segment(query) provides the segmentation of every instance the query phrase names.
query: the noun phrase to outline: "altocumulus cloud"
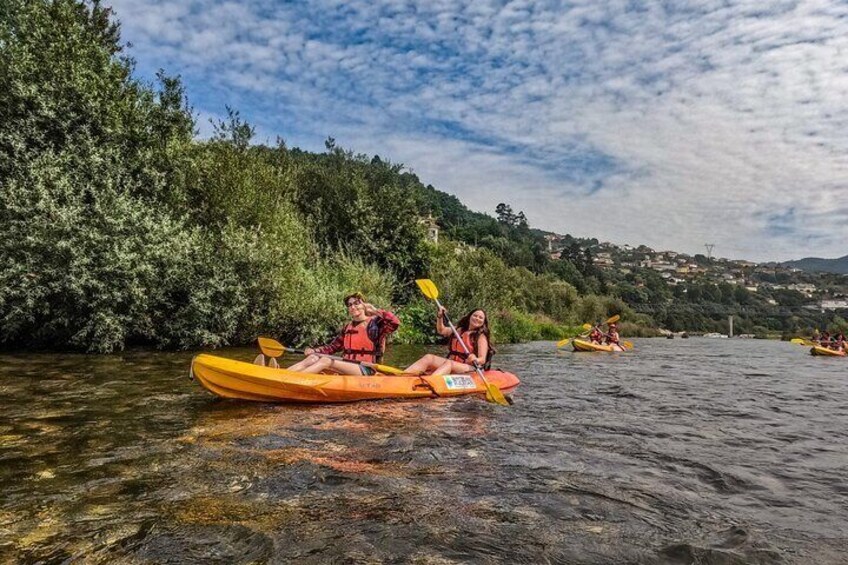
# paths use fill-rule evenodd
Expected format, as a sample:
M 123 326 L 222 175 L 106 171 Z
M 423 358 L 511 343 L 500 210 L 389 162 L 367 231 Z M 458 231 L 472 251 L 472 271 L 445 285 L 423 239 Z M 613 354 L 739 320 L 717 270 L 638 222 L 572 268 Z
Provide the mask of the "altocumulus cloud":
M 504 2 L 319 0 L 306 3 L 206 0 L 112 0 L 141 72 L 149 76 L 157 67 L 183 76 L 200 117 L 219 115 L 227 103 L 239 109 L 269 140 L 282 135 L 292 144 L 318 150 L 328 134 L 345 146 L 411 165 L 424 181 L 456 194 L 474 208 L 491 211 L 500 200 L 526 211 L 534 225 L 561 232 L 694 252 L 713 241 L 721 255 L 765 260 L 810 255 L 840 255 L 848 252 L 848 21 L 848 4 L 838 1 L 636 2 L 632 1 Z

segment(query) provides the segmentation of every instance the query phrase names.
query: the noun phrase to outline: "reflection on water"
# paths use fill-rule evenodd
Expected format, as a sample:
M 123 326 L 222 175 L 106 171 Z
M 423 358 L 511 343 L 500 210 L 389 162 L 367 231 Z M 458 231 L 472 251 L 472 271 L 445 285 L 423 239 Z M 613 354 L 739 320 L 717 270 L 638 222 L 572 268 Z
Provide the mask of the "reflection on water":
M 351 562 L 782 563 L 846 563 L 848 536 L 848 361 L 808 357 L 802 348 L 774 341 L 693 340 L 636 340 L 637 351 L 627 355 L 557 353 L 550 342 L 503 347 L 497 362 L 523 377 L 513 408 L 502 408 L 471 398 L 317 406 L 267 405 L 216 400 L 186 377 L 191 355 L 135 352 L 113 357 L 0 355 L 0 562 L 189 562 L 256 563 L 295 560 L 300 563 Z M 404 364 L 422 353 L 419 348 L 396 348 L 388 363 Z M 229 350 L 225 355 L 249 360 L 249 350 Z

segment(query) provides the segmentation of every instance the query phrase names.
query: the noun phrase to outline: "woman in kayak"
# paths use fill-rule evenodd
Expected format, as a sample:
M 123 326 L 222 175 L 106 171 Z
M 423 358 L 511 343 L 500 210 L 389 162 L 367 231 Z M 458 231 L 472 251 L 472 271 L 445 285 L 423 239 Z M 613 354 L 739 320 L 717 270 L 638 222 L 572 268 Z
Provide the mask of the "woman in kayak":
M 475 371 L 474 362 L 478 363 L 484 370 L 490 368 L 495 349 L 491 340 L 487 314 L 483 309 L 472 310 L 457 323 L 456 329 L 470 354 L 466 354 L 462 346 L 457 340 L 449 326 L 444 323 L 446 309 L 440 308 L 437 315 L 436 324 L 436 330 L 439 335 L 450 338 L 447 358 L 431 354 L 426 355 L 408 367 L 405 372 L 412 374 L 425 374 L 429 373 L 435 376 L 450 374 L 460 374 Z
M 314 374 L 329 371 L 351 375 L 374 375 L 375 371 L 365 365 L 333 359 L 324 356 L 340 352 L 345 360 L 379 363 L 384 352 L 386 338 L 399 327 L 400 321 L 392 312 L 375 308 L 372 304 L 366 302 L 360 292 L 345 297 L 344 302 L 351 320 L 343 329 L 341 334 L 328 344 L 313 348 L 305 349 L 306 358 L 288 369 L 292 371 Z
M 597 326 L 592 328 L 592 329 L 588 337 L 589 337 L 590 342 L 598 344 L 602 344 L 603 340 L 603 334 Z

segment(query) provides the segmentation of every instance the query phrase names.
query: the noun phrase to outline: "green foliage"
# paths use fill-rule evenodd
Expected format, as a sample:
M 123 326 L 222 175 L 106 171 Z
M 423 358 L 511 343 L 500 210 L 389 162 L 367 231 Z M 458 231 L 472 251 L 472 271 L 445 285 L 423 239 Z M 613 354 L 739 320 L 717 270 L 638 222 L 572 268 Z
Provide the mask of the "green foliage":
M 302 157 L 292 201 L 305 220 L 318 246 L 326 252 L 348 252 L 390 270 L 401 280 L 411 280 L 424 269 L 427 255 L 423 229 L 419 224 L 414 195 L 404 188 L 399 166 L 377 160 L 369 161 L 364 155 L 354 155 L 335 146 L 334 141 L 328 140 L 328 155 Z
M 840 316 L 834 316 L 834 317 L 831 323 L 827 325 L 827 331 L 834 335 L 839 333 L 848 334 L 848 323 L 845 319 Z
M 435 333 L 435 317 L 436 311 L 433 304 L 422 299 L 414 299 L 408 303 L 400 307 L 396 313 L 401 321 L 401 325 L 398 331 L 393 335 L 393 342 L 401 344 L 426 344 L 437 343 L 443 339 Z
M 512 309 L 495 311 L 491 321 L 493 340 L 497 343 L 511 343 L 542 340 L 558 340 L 564 337 L 577 335 L 581 332 L 582 328 L 561 324 L 543 315 L 525 313 Z
M 175 349 L 248 343 L 262 333 L 299 345 L 325 340 L 344 323 L 343 295 L 359 290 L 380 308 L 399 302 L 403 324 L 395 339 L 401 342 L 434 342 L 432 305 L 421 299 L 409 281 L 426 274 L 438 282 L 454 320 L 476 307 L 491 312 L 496 342 L 562 337 L 574 325 L 627 309 L 619 299 L 578 295 L 578 289 L 601 291 L 607 283 L 586 250 L 571 260 L 550 262 L 543 237 L 529 228 L 527 218 L 503 203 L 499 220 L 468 210 L 454 197 L 424 186 L 400 165 L 346 151 L 329 138 L 325 154 L 251 144 L 254 128 L 232 109 L 209 141 L 193 140 L 195 124 L 180 79 L 160 73 L 154 86 L 133 79 L 133 61 L 122 56 L 119 28 L 107 7 L 79 0 L 7 0 L 0 9 L 0 344 L 23 347 L 67 347 L 106 353 L 136 342 Z M 431 210 L 439 217 L 449 238 L 437 247 L 426 243 L 419 218 Z

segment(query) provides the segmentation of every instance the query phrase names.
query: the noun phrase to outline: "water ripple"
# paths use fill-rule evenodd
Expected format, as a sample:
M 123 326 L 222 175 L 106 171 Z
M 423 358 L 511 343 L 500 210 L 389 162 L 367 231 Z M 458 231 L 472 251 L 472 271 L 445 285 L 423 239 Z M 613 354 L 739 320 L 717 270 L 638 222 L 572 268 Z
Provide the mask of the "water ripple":
M 842 360 L 818 359 L 785 342 L 693 339 L 687 340 L 635 340 L 637 350 L 624 356 L 558 353 L 550 342 L 501 347 L 498 364 L 523 376 L 514 407 L 505 409 L 474 399 L 369 402 L 343 406 L 276 406 L 216 400 L 184 377 L 191 355 L 136 351 L 113 357 L 6 355 L 0 357 L 0 562 L 152 562 L 275 563 L 377 562 L 458 563 L 845 563 L 848 552 L 848 365 Z M 420 355 L 422 348 L 395 348 L 390 363 L 403 364 Z M 230 350 L 228 356 L 250 359 L 248 350 Z

